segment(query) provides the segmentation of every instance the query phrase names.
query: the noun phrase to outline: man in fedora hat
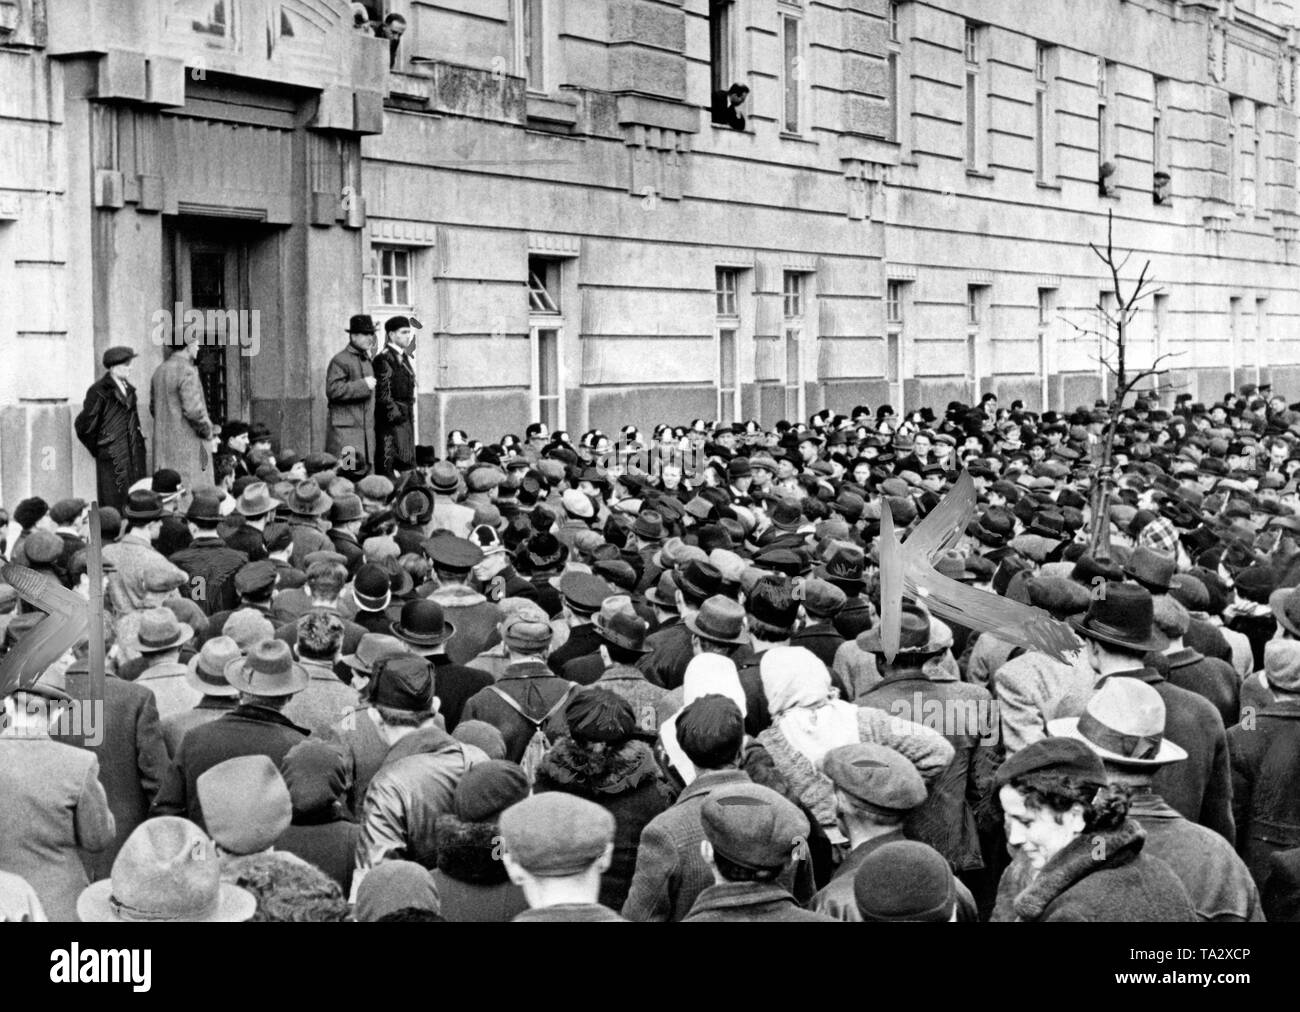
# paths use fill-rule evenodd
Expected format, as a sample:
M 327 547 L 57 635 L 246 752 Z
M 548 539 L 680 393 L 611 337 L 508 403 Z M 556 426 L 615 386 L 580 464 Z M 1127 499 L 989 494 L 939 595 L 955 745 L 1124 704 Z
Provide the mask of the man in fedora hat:
M 360 497 L 353 493 L 346 493 L 335 498 L 328 516 L 330 525 L 327 535 L 333 549 L 344 557 L 349 576 L 353 576 L 363 561 L 364 553 L 359 540 L 360 527 L 366 516 Z
M 461 776 L 471 767 L 489 759 L 480 748 L 456 740 L 434 721 L 438 706 L 431 669 L 423 658 L 410 654 L 383 658 L 368 700 L 380 718 L 389 749 L 366 789 L 360 819 L 362 830 L 357 849 L 358 874 L 386 860 L 410 860 L 429 868 L 435 867 L 436 853 L 433 826 L 439 816 L 451 810 L 455 788 Z
M 261 480 L 246 485 L 236 500 L 234 512 L 243 520 L 241 524 L 225 536 L 227 546 L 246 555 L 249 561 L 255 562 L 267 558 L 269 554 L 264 538 L 268 523 L 273 519 L 275 510 L 283 504 L 271 496 L 267 484 Z
M 246 554 L 229 547 L 220 537 L 218 527 L 221 522 L 220 501 L 215 490 L 197 490 L 186 512 L 186 518 L 192 539 L 188 547 L 172 554 L 171 561 L 189 574 L 189 579 L 182 589 L 186 597 L 196 603 L 206 615 L 233 608 L 237 600 L 233 577 L 249 560 Z
M 179 621 L 171 608 L 157 607 L 140 613 L 137 625 L 123 633 L 123 646 L 141 656 L 146 667 L 134 678 L 135 682 L 153 691 L 160 719 L 191 709 L 201 698 L 186 680 L 186 666 L 179 661 L 181 647 L 191 640 L 195 632 L 191 625 Z
M 56 728 L 70 697 L 60 689 L 42 681 L 31 682 L 5 696 L 0 717 L 5 733 L 0 735 L 0 823 L 0 870 L 23 878 L 35 891 L 50 921 L 76 921 L 76 899 L 89 882 L 82 855 L 99 853 L 114 844 L 116 825 L 99 777 L 99 761 L 93 752 L 51 739 L 50 731 Z
M 136 491 L 129 494 L 123 511 L 124 531 L 117 541 L 103 546 L 102 556 L 106 567 L 110 569 L 109 594 L 112 609 L 118 616 L 143 607 L 147 592 L 144 587 L 144 574 L 163 566 L 177 571 L 184 581 L 185 574 L 166 559 L 153 545 L 161 531 L 164 511 L 160 496 L 150 491 Z
M 240 922 L 249 920 L 256 912 L 257 902 L 252 893 L 239 886 L 221 881 L 221 863 L 211 839 L 190 820 L 174 817 L 156 817 L 141 824 L 126 841 L 109 877 L 85 887 L 76 900 L 76 918 L 84 922 L 131 922 L 155 924 L 193 922 Z
M 447 619 L 445 610 L 437 601 L 430 599 L 416 599 L 389 611 L 397 611 L 390 625 L 390 633 L 404 643 L 409 652 L 425 658 L 433 670 L 439 706 L 446 731 L 454 731 L 460 720 L 465 703 L 482 689 L 494 682 L 491 675 L 479 669 L 454 663 L 446 652 L 449 644 L 454 641 L 456 626 Z
M 288 513 L 287 522 L 291 529 L 294 545 L 291 562 L 297 568 L 306 570 L 306 556 L 318 551 L 332 550 L 331 542 L 322 528 L 321 522 L 334 503 L 314 479 L 308 479 L 297 484 L 287 495 L 284 501 L 284 509 Z
M 376 328 L 372 318 L 364 313 L 351 316 L 348 328 L 349 344 L 330 360 L 326 373 L 325 386 L 328 404 L 326 451 L 339 458 L 341 473 L 359 478 L 369 472 L 374 458 L 375 422 L 374 393 L 377 383 L 371 361 L 376 341 Z
M 935 681 L 927 675 L 926 663 L 945 652 L 952 638 L 936 629 L 929 611 L 920 603 L 905 602 L 902 607 L 898 652 L 891 663 L 886 659 L 879 626 L 865 633 L 858 642 L 874 656 L 882 680 L 855 699 L 860 706 L 872 707 L 921 725 L 927 723 L 932 713 L 945 714 L 941 731 L 956 752 L 953 760 L 930 786 L 928 799 L 908 817 L 908 837 L 927 843 L 944 855 L 960 878 L 991 908 L 996 883 L 980 873 L 984 867 L 975 811 L 988 803 L 997 762 L 995 748 L 999 730 L 990 692 L 982 686 L 956 681 Z
M 241 655 L 239 644 L 229 636 L 219 635 L 206 641 L 198 652 L 186 664 L 186 679 L 191 688 L 201 694 L 199 701 L 189 710 L 174 713 L 161 722 L 161 730 L 168 756 L 175 756 L 184 737 L 189 730 L 210 722 L 235 708 L 238 703 L 238 691 L 225 680 L 225 666 Z
M 649 742 L 656 740 L 659 724 L 658 709 L 669 694 L 667 690 L 651 683 L 635 665 L 646 652 L 647 623 L 634 611 L 630 597 L 617 595 L 605 599 L 591 624 L 602 642 L 597 653 L 602 669 L 594 681 L 584 682 L 572 675 L 584 659 L 572 660 L 564 669 L 564 676 L 580 684 L 591 684 L 610 691 L 629 703 L 637 722 L 636 736 Z
M 873 624 L 873 614 L 869 600 L 864 596 L 865 553 L 859 545 L 841 541 L 832 542 L 825 562 L 814 570 L 814 576 L 827 582 L 844 593 L 846 599 L 843 606 L 831 621 L 835 629 L 845 640 L 856 638 Z
M 375 380 L 375 422 L 376 472 L 391 478 L 398 472 L 409 471 L 414 465 L 414 418 L 416 394 L 416 381 L 412 348 L 419 321 L 400 315 L 385 320 L 385 347 L 372 361 Z
M 1189 893 L 1199 918 L 1204 921 L 1263 921 L 1259 892 L 1246 867 L 1229 842 L 1216 833 L 1185 818 L 1166 803 L 1153 786 L 1153 777 L 1163 767 L 1188 760 L 1186 751 L 1164 737 L 1167 708 L 1154 687 L 1130 677 L 1106 680 L 1088 702 L 1082 715 L 1049 721 L 1050 736 L 1081 739 L 1101 758 L 1110 782 L 1131 789 L 1130 815 L 1147 833 L 1142 852 L 1159 858 L 1172 868 Z
M 210 419 L 196 360 L 202 346 L 202 337 L 187 330 L 183 344 L 164 349 L 168 356 L 154 371 L 151 381 L 150 411 L 153 417 L 153 434 L 152 449 L 155 468 L 167 468 L 177 472 L 182 487 L 191 488 L 198 484 L 208 484 L 213 480 L 212 457 L 219 447 L 219 430 Z
M 686 622 L 697 616 L 705 601 L 722 591 L 722 574 L 715 565 L 697 558 L 686 563 L 674 577 L 675 595 L 680 622 L 666 625 L 648 637 L 646 645 L 650 652 L 636 664 L 652 683 L 671 690 L 681 685 L 688 664 L 696 652 L 692 644 L 692 633 Z M 665 589 L 661 583 L 657 592 Z
M 106 373 L 87 390 L 81 411 L 74 420 L 74 432 L 96 462 L 96 477 L 99 506 L 121 509 L 124 505 L 131 486 L 147 473 L 146 449 L 139 421 L 137 390 L 129 381 L 132 362 L 137 353 L 130 347 L 116 346 L 105 350 L 102 360 Z
M 224 760 L 244 755 L 265 755 L 278 765 L 290 749 L 309 735 L 307 730 L 294 724 L 281 712 L 289 700 L 308 685 L 309 678 L 305 669 L 293 659 L 289 645 L 280 639 L 268 639 L 254 645 L 246 655 L 230 659 L 224 672 L 228 683 L 239 692 L 239 705 L 211 722 L 191 729 L 182 739 L 153 806 L 152 815 L 181 815 L 201 824 L 202 817 L 196 787 L 198 776 Z
M 1236 840 L 1232 809 L 1232 786 L 1226 735 L 1219 712 L 1204 697 L 1169 683 L 1158 670 L 1145 664 L 1146 654 L 1163 651 L 1168 641 L 1154 626 L 1154 606 L 1150 592 L 1137 584 L 1111 582 L 1097 588 L 1086 615 L 1069 620 L 1070 627 L 1084 640 L 1085 656 L 1099 683 L 1111 677 L 1136 678 L 1152 686 L 1164 701 L 1167 713 L 1167 737 L 1188 752 L 1188 761 L 1163 768 L 1153 782 L 1162 797 L 1185 817 L 1217 832 L 1231 842 Z

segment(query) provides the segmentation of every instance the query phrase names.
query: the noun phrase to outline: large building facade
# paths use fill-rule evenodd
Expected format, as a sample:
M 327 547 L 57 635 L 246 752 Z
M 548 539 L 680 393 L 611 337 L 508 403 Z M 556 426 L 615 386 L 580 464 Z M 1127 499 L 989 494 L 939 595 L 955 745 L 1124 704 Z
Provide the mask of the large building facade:
M 353 6 L 336 0 L 0 0 L 0 408 L 0 500 L 93 491 L 93 462 L 72 436 L 71 421 L 108 345 L 137 346 L 136 384 L 144 390 L 171 337 L 190 321 L 206 330 L 200 365 L 213 416 L 267 421 L 295 449 L 324 443 L 323 371 L 353 312 L 418 316 L 419 441 L 438 444 L 456 427 L 490 439 L 538 419 L 571 431 L 703 418 L 804 417 L 825 406 L 936 407 L 990 390 L 1033 406 L 1082 404 L 1108 392 L 1095 333 L 1115 308 L 1110 274 L 1091 251 L 1113 217 L 1116 246 L 1135 251 L 1124 274 L 1128 287 L 1146 260 L 1161 289 L 1132 320 L 1130 365 L 1174 354 L 1164 388 L 1215 400 L 1233 385 L 1267 377 L 1288 392 L 1300 388 L 1295 30 L 1300 14 L 1293 2 L 1154 0 L 374 0 L 372 16 L 401 13 L 408 28 L 397 46 L 353 30 Z M 733 85 L 746 86 L 743 129 L 724 108 Z

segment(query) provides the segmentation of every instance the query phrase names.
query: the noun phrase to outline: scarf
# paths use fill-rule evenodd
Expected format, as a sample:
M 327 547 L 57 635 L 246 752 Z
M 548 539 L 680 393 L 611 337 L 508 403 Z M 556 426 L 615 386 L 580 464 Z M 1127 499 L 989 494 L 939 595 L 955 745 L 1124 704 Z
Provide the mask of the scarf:
M 712 694 L 723 695 L 736 703 L 743 717 L 747 715 L 747 702 L 734 661 L 719 654 L 699 654 L 690 661 L 684 674 L 683 687 L 683 709 L 699 698 Z M 678 710 L 660 726 L 660 740 L 666 757 L 685 785 L 689 785 L 699 774 L 696 768 L 681 748 L 676 735 L 676 721 L 682 710 Z
M 829 750 L 841 746 L 860 741 L 857 718 L 858 709 L 856 705 L 838 699 L 825 665 L 804 647 L 775 647 L 765 652 L 760 663 L 760 675 L 774 726 L 779 728 L 792 748 L 806 757 L 816 768 Z

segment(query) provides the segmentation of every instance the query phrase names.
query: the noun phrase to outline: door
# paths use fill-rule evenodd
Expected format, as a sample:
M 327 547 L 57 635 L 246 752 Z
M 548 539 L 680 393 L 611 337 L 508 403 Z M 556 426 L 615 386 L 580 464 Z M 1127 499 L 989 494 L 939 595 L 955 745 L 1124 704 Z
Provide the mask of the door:
M 196 361 L 210 418 L 218 425 L 233 419 L 249 420 L 251 394 L 249 353 L 258 345 L 249 341 L 258 323 L 249 305 L 248 242 L 238 231 L 202 223 L 193 224 L 182 221 L 170 227 L 169 264 L 176 326 L 201 327 L 202 341 Z

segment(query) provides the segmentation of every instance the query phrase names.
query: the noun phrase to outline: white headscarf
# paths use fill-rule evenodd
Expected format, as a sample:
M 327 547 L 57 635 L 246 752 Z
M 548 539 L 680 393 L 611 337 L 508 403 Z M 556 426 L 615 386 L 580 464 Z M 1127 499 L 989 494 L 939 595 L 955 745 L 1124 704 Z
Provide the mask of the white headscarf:
M 792 748 L 800 752 L 817 768 L 828 751 L 841 745 L 854 744 L 860 740 L 857 720 L 858 706 L 838 699 L 826 665 L 810 651 L 802 647 L 773 647 L 763 653 L 760 663 L 760 676 L 774 726 L 780 729 Z
M 743 718 L 747 713 L 746 697 L 733 660 L 720 654 L 704 653 L 696 656 L 690 661 L 684 674 L 683 687 L 684 708 L 703 696 L 714 694 L 723 696 L 735 702 Z M 688 785 L 699 775 L 696 768 L 681 748 L 676 735 L 676 721 L 682 711 L 680 710 L 665 721 L 659 732 L 662 745 L 668 760 L 682 778 L 684 784 Z

